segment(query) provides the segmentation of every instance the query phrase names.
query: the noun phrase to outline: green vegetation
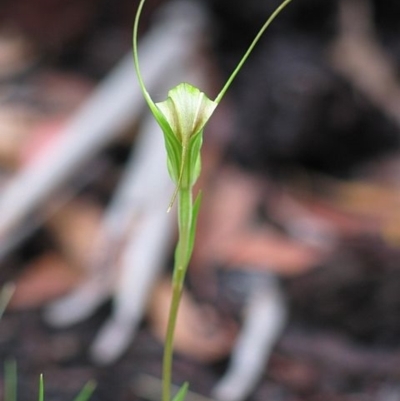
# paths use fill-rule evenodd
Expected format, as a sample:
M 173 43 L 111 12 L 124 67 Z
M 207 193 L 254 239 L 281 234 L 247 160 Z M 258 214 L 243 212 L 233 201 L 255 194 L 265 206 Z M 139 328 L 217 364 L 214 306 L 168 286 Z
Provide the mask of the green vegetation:
M 264 32 L 275 18 L 292 0 L 286 0 L 279 6 L 262 27 L 215 100 L 211 100 L 197 88 L 187 83 L 181 83 L 169 91 L 167 99 L 163 102 L 155 103 L 146 89 L 139 66 L 137 43 L 138 24 L 145 0 L 141 0 L 135 18 L 133 32 L 133 55 L 136 72 L 143 95 L 154 117 L 160 126 L 163 133 L 167 155 L 167 166 L 169 174 L 176 187 L 167 211 L 170 210 L 176 198 L 178 199 L 178 221 L 179 239 L 176 247 L 173 277 L 173 292 L 164 351 L 163 368 L 163 401 L 170 401 L 174 331 L 185 277 L 194 245 L 197 217 L 199 211 L 201 199 L 201 192 L 193 199 L 193 187 L 200 174 L 201 168 L 201 149 L 203 138 L 203 130 L 205 126 Z M 187 384 L 185 384 L 173 401 L 183 401 L 187 389 Z

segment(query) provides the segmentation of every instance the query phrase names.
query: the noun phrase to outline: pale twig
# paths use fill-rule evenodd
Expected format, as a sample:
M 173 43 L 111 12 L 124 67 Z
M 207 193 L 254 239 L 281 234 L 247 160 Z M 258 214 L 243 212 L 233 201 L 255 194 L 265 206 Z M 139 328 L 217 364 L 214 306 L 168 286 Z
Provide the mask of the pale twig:
M 15 286 L 12 282 L 5 284 L 2 288 L 0 292 L 0 319 L 1 319 L 13 295 L 15 291 Z
M 166 207 L 173 189 L 165 167 L 166 159 L 163 139 L 153 119 L 148 116 L 142 124 L 129 162 L 109 207 L 106 211 L 98 236 L 94 241 L 92 266 L 84 283 L 71 294 L 49 305 L 46 311 L 46 319 L 54 326 L 65 326 L 87 318 L 107 297 L 114 297 L 114 306 L 112 315 L 99 332 L 91 350 L 92 358 L 97 362 L 103 364 L 112 362 L 124 351 L 131 341 L 146 308 L 147 299 L 151 294 L 151 289 L 167 256 L 175 231 L 172 219 L 175 213 L 166 214 Z M 185 40 L 170 37 L 170 46 L 181 46 L 180 56 L 173 59 L 157 87 L 158 91 L 164 92 L 184 76 L 187 80 L 204 84 L 204 74 L 201 68 L 194 69 L 191 65 L 191 61 L 198 52 L 198 43 L 201 39 L 205 20 L 201 8 L 178 2 L 170 5 L 168 12 L 164 17 L 180 31 Z
M 379 42 L 373 24 L 372 3 L 368 0 L 340 0 L 339 5 L 339 17 L 338 21 L 339 33 L 330 50 L 330 59 L 334 68 L 349 80 L 351 84 L 368 98 L 372 103 L 400 125 L 400 86 L 394 61 Z
M 244 401 L 254 389 L 261 378 L 273 348 L 280 335 L 287 318 L 287 310 L 284 295 L 275 277 L 271 275 L 264 280 L 258 280 L 252 288 L 247 302 L 242 329 L 233 350 L 228 370 L 212 391 L 213 397 L 219 401 Z
M 0 239 L 4 239 L 33 211 L 70 176 L 78 171 L 85 161 L 120 135 L 125 127 L 140 116 L 144 102 L 135 77 L 131 56 L 129 53 L 99 85 L 90 98 L 66 124 L 59 138 L 46 153 L 46 157 L 40 158 L 17 174 L 0 196 Z M 171 60 L 181 59 L 192 43 L 192 34 L 188 20 L 167 19 L 142 40 L 140 50 L 141 58 L 146 81 L 152 89 L 157 86 L 164 76 L 173 70 L 174 66 Z

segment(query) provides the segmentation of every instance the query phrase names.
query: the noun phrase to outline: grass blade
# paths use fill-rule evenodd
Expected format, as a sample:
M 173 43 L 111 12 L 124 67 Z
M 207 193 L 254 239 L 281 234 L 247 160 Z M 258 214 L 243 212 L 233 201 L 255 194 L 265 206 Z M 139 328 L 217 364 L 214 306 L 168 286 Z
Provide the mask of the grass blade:
M 182 401 L 185 399 L 188 389 L 189 386 L 187 382 L 185 382 L 180 389 L 176 395 L 173 399 L 173 401 Z
M 38 401 L 44 401 L 44 381 L 43 374 L 40 374 L 39 381 L 39 388 Z
M 74 400 L 75 401 L 87 401 L 90 397 L 94 391 L 96 387 L 96 383 L 94 381 L 90 381 L 86 383 L 86 384 L 79 393 Z
M 5 370 L 4 377 L 5 375 L 4 382 L 4 401 L 17 401 L 17 368 L 15 360 L 5 361 L 4 371 Z

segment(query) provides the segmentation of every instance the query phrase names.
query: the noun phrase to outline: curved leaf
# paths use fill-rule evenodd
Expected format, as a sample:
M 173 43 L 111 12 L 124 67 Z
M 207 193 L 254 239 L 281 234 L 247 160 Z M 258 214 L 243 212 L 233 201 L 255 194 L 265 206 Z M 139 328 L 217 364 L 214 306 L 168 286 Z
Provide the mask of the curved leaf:
M 176 395 L 173 399 L 172 401 L 182 401 L 185 399 L 188 389 L 189 386 L 187 382 L 185 382 L 180 389 Z

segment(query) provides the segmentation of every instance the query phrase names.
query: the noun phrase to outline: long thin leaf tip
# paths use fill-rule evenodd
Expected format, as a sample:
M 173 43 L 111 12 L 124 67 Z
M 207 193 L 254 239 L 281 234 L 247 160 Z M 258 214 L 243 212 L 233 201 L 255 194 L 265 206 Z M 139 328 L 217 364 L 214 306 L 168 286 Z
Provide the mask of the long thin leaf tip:
M 138 30 L 139 22 L 142 11 L 145 1 L 146 0 L 141 0 L 138 6 L 134 21 L 132 41 L 133 57 L 134 65 L 138 79 L 140 87 L 145 99 L 149 106 L 153 112 L 156 107 L 147 90 L 144 83 L 140 68 L 138 54 Z
M 39 388 L 38 401 L 44 401 L 44 381 L 43 374 L 40 374 L 39 379 Z
M 97 385 L 97 383 L 93 380 L 89 380 L 91 381 L 88 381 L 79 393 L 74 400 L 75 401 L 87 401 L 93 393 Z
M 261 28 L 253 40 L 242 58 L 230 76 L 222 89 L 214 101 L 218 104 L 222 99 L 225 94 L 247 60 L 256 45 L 259 41 L 263 34 L 270 25 L 274 20 L 281 12 L 292 0 L 285 0 L 280 4 L 270 16 Z

